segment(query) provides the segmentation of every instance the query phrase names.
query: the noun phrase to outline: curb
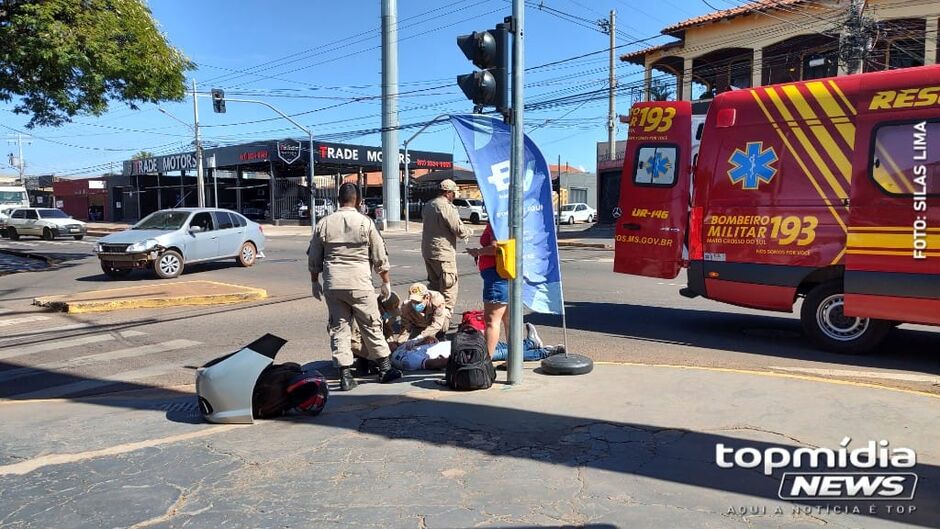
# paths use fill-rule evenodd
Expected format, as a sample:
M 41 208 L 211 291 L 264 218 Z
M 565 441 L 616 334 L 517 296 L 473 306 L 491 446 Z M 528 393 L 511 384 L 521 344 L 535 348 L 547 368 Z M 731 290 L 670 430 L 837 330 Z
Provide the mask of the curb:
M 593 248 L 609 250 L 613 250 L 613 246 L 609 244 L 603 243 L 588 243 L 575 241 L 571 241 L 559 240 L 557 244 L 560 247 L 570 247 L 589 248 Z
M 71 302 L 61 299 L 61 296 L 50 296 L 34 298 L 33 305 L 45 308 L 53 311 L 66 312 L 75 314 L 146 308 L 161 308 L 179 306 L 188 306 L 230 304 L 267 299 L 267 290 L 251 287 L 238 286 L 242 292 L 220 294 L 141 298 L 114 299 L 105 301 L 100 300 L 78 301 Z

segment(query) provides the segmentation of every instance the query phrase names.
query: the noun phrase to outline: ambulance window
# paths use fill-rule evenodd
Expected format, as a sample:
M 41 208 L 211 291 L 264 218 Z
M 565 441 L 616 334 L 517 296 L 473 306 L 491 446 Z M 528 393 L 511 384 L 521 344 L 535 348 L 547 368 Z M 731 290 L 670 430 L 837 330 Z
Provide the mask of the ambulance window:
M 635 184 L 649 186 L 673 186 L 676 181 L 676 171 L 678 155 L 678 148 L 673 145 L 649 145 L 638 148 L 637 158 L 634 165 L 636 169 L 633 179 Z
M 940 194 L 940 121 L 928 122 L 921 121 L 879 126 L 876 130 L 871 158 L 871 178 L 883 191 L 891 195 L 906 196 L 917 194 Z

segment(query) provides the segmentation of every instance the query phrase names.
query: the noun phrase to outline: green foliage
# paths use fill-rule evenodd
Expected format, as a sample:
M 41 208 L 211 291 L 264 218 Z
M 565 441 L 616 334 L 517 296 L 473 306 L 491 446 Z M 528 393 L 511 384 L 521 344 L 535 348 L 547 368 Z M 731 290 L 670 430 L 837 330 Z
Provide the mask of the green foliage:
M 185 72 L 194 68 L 194 64 L 168 42 L 157 26 L 148 7 L 140 0 L 1 0 L 0 5 L 0 101 L 19 100 L 13 111 L 32 116 L 27 127 L 63 125 L 79 114 L 100 115 L 106 111 L 110 100 L 122 101 L 135 109 L 139 103 L 182 99 L 186 95 Z
M 657 78 L 652 81 L 650 85 L 649 97 L 650 101 L 668 101 L 674 99 L 675 93 L 675 83 L 662 78 Z
M 138 152 L 131 157 L 132 160 L 141 160 L 151 158 L 155 155 L 151 152 L 142 150 Z

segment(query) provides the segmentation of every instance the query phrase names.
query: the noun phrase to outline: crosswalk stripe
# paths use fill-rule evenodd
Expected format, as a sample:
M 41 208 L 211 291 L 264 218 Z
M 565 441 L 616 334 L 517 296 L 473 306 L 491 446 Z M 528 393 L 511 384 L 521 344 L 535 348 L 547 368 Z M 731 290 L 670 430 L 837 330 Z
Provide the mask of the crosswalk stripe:
M 13 398 L 17 400 L 26 399 L 43 399 L 64 397 L 71 394 L 92 390 L 124 382 L 130 382 L 155 376 L 166 374 L 182 368 L 177 364 L 161 364 L 140 369 L 107 376 L 92 380 L 84 380 L 72 383 L 42 389 L 36 391 L 13 395 L 7 399 Z
M 11 349 L 7 351 L 0 351 L 0 360 L 5 360 L 11 358 L 44 352 L 63 349 L 77 346 L 110 341 L 116 338 L 109 333 L 107 334 L 97 334 L 60 341 L 49 341 L 45 343 L 22 347 L 15 346 L 15 345 L 6 346 L 2 347 Z M 125 331 L 129 333 L 137 333 L 128 336 L 140 336 L 146 334 L 138 331 Z
M 58 369 L 67 369 L 90 365 L 101 362 L 123 359 L 181 349 L 201 344 L 199 342 L 181 339 L 162 343 L 133 347 L 107 352 L 72 358 L 59 362 L 55 362 L 26 367 L 12 369 L 0 372 L 0 382 L 5 382 L 11 380 L 35 375 Z
M 40 321 L 49 320 L 50 318 L 46 316 L 25 316 L 27 317 L 13 318 L 5 320 L 0 320 L 0 327 L 6 327 L 26 323 L 30 323 Z
M 0 338 L 0 343 L 5 342 L 26 339 L 47 333 L 83 329 L 92 327 L 92 324 L 88 323 L 83 323 L 79 324 L 73 324 L 62 326 L 48 328 L 31 332 L 20 333 L 15 336 Z

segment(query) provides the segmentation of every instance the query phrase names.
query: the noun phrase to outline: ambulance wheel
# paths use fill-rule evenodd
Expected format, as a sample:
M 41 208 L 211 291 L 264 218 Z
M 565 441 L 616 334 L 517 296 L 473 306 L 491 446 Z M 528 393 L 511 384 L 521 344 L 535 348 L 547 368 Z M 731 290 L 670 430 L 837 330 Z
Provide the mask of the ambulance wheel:
M 557 354 L 546 358 L 541 361 L 542 372 L 549 375 L 578 375 L 590 373 L 593 369 L 593 360 L 585 356 L 576 354 Z
M 844 297 L 842 281 L 832 281 L 816 286 L 807 294 L 801 309 L 801 319 L 805 334 L 819 347 L 839 354 L 864 354 L 870 352 L 880 344 L 891 329 L 891 324 L 887 321 L 868 318 L 849 317 L 844 314 Z
M 470 215 L 470 222 L 475 225 L 480 223 L 480 218 L 478 214 L 474 213 Z

